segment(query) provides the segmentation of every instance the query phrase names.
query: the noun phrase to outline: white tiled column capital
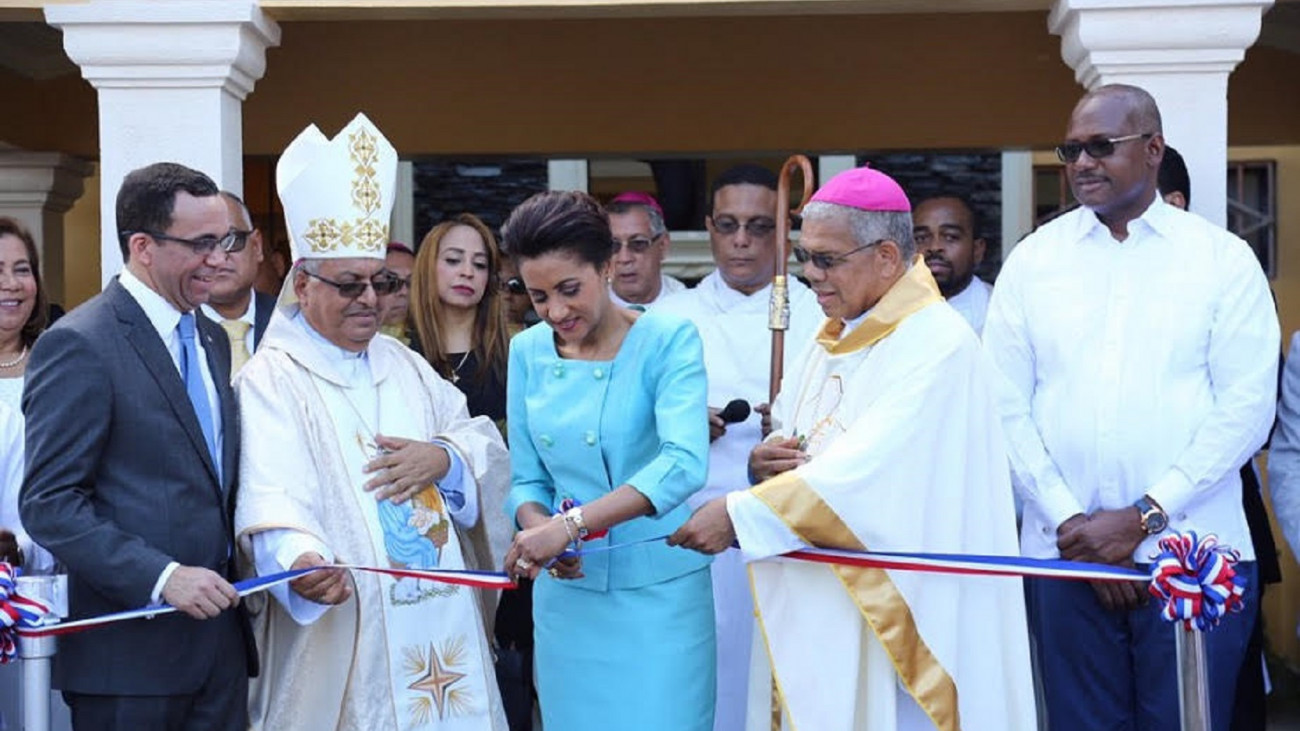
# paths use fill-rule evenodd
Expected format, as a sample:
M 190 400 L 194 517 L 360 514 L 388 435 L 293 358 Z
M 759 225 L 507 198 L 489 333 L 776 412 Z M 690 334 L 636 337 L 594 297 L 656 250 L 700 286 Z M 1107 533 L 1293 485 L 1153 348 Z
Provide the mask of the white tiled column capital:
M 1153 95 L 1162 112 L 1165 140 L 1184 154 L 1192 181 L 1192 209 L 1222 226 L 1226 220 L 1227 78 L 1259 36 L 1262 14 L 1274 0 L 1057 0 L 1047 20 L 1050 31 L 1062 38 L 1062 56 L 1085 89 L 1118 82 L 1142 87 Z
M 20 220 L 33 235 L 39 253 L 44 284 L 52 301 L 63 301 L 66 262 L 63 217 L 84 191 L 84 180 L 93 170 L 93 165 L 85 160 L 57 152 L 32 152 L 15 149 L 0 150 L 0 214 Z
M 242 193 L 242 103 L 266 70 L 265 49 L 279 44 L 280 28 L 262 12 L 256 0 L 90 0 L 85 4 L 47 6 L 46 21 L 62 30 L 66 52 L 98 92 L 101 173 L 102 275 L 105 282 L 121 267 L 121 257 L 115 235 L 114 202 L 121 180 L 132 170 L 159 161 L 175 161 L 207 173 L 223 188 Z

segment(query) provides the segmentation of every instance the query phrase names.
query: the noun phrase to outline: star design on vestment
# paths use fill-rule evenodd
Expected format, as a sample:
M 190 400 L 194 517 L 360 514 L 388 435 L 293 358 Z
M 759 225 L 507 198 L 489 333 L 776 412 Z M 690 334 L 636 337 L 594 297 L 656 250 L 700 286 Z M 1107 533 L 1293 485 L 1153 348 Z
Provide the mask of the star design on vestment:
M 428 661 L 423 675 L 409 685 L 408 689 L 423 693 L 428 693 L 431 697 L 438 710 L 439 718 L 445 718 L 445 709 L 452 686 L 467 676 L 467 674 L 456 672 L 444 666 L 443 661 L 432 644 L 430 644 Z

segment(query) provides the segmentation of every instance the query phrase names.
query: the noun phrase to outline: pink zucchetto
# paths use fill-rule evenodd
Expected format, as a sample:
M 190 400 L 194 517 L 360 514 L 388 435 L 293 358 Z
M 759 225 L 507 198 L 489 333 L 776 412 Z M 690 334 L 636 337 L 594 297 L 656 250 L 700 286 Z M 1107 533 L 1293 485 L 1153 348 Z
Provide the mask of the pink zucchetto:
M 629 204 L 647 206 L 657 212 L 662 219 L 663 215 L 663 209 L 656 199 L 648 193 L 637 191 L 622 192 L 610 201 L 611 204 Z
M 882 212 L 911 212 L 911 206 L 907 196 L 897 182 L 887 175 L 865 165 L 837 174 L 825 183 L 812 197 L 810 202 L 821 202 L 835 204 L 867 211 Z

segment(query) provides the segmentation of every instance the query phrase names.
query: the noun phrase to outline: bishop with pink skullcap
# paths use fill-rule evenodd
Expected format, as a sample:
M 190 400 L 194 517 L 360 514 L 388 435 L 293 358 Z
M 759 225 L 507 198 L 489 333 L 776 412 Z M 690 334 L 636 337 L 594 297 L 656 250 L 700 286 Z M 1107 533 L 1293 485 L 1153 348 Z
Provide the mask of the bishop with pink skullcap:
M 911 212 L 911 205 L 901 186 L 885 173 L 873 169 L 868 165 L 836 174 L 812 196 L 811 202 L 821 202 L 841 205 L 867 211 L 884 212 Z

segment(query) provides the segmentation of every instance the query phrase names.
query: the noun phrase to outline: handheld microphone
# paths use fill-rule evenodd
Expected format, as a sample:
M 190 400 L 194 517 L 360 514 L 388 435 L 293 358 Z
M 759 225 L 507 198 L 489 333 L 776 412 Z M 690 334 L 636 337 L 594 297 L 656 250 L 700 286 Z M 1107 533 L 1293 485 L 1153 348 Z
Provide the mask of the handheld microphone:
M 725 423 L 737 423 L 745 421 L 751 415 L 751 407 L 747 402 L 741 399 L 735 399 L 728 403 L 718 414 L 719 418 Z

